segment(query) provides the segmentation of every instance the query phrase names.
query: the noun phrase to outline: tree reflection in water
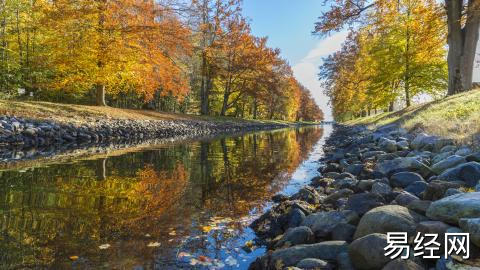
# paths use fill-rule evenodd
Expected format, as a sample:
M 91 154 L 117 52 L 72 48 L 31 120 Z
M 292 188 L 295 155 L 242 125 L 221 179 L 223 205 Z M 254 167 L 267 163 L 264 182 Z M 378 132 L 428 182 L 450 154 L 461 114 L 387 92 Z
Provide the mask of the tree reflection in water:
M 303 128 L 253 134 L 158 148 L 147 151 L 130 153 L 106 159 L 87 160 L 32 169 L 0 172 L 0 269 L 35 268 L 68 269 L 73 268 L 102 268 L 131 269 L 136 266 L 142 266 L 146 269 L 165 266 L 180 267 L 179 256 L 193 254 L 201 262 L 219 259 L 218 263 L 232 252 L 242 240 L 237 237 L 245 231 L 245 222 L 264 205 L 271 195 L 279 191 L 288 181 L 291 174 L 322 136 L 322 128 Z M 110 244 L 108 249 L 98 249 L 102 244 Z M 189 263 L 192 258 L 185 256 L 182 260 Z

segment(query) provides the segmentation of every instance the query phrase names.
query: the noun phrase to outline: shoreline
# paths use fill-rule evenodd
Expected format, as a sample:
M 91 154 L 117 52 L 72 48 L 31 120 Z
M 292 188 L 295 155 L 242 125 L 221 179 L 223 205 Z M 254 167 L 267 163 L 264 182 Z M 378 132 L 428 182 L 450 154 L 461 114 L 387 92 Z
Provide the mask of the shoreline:
M 65 159 L 70 160 L 77 158 L 101 154 L 107 154 L 113 151 L 124 151 L 128 149 L 132 149 L 200 140 L 207 140 L 221 136 L 232 136 L 245 133 L 306 126 L 312 125 L 305 123 L 268 123 L 249 121 L 230 122 L 222 121 L 186 120 L 143 120 L 121 119 L 98 119 L 87 124 L 79 125 L 41 119 L 32 119 L 16 117 L 0 116 L 0 170 L 15 168 L 24 164 L 35 164 L 45 160 L 49 162 Z
M 480 264 L 480 153 L 464 145 L 455 145 L 453 140 L 421 133 L 409 133 L 394 123 L 370 131 L 364 126 L 336 126 L 324 146 L 325 155 L 320 161 L 319 176 L 312 178 L 310 183 L 291 196 L 277 194 L 272 197 L 273 207 L 249 225 L 257 234 L 257 245 L 266 246 L 267 252 L 250 265 L 249 270 L 267 270 L 332 269 L 352 270 L 357 269 L 440 269 L 476 269 Z M 470 233 L 470 259 L 466 260 L 459 256 L 451 256 L 432 259 L 412 256 L 417 234 L 421 235 L 436 233 L 441 239 L 439 248 L 443 253 L 444 233 Z M 406 259 L 384 257 L 388 241 L 387 232 L 406 232 L 410 256 Z

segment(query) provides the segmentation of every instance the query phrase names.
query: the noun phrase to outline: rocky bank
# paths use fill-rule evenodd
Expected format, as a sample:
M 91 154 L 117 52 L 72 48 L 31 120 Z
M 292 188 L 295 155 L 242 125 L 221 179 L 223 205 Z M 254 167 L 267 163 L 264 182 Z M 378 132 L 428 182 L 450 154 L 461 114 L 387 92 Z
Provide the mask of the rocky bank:
M 75 149 L 97 145 L 124 144 L 134 144 L 152 139 L 183 138 L 195 138 L 223 134 L 230 134 L 249 131 L 264 130 L 287 127 L 287 124 L 277 124 L 245 121 L 241 122 L 215 121 L 189 120 L 143 120 L 121 119 L 96 119 L 82 124 L 66 123 L 54 121 L 31 119 L 5 115 L 0 117 L 0 161 L 16 160 L 36 156 L 46 156 L 63 152 L 68 149 Z
M 273 207 L 249 226 L 257 233 L 259 243 L 267 246 L 268 252 L 250 265 L 249 270 L 274 269 L 306 270 L 317 269 L 367 270 L 374 269 L 394 270 L 419 269 L 480 269 L 480 152 L 475 152 L 467 146 L 454 145 L 454 141 L 422 133 L 411 134 L 395 125 L 388 125 L 372 131 L 362 126 L 351 127 L 337 126 L 324 147 L 325 157 L 320 160 L 319 176 L 312 179 L 310 185 L 302 188 L 295 194 L 289 197 L 279 194 L 272 198 L 275 203 Z M 444 234 L 451 233 L 470 232 L 470 258 L 465 261 L 459 253 L 444 258 Z M 407 232 L 410 255 L 408 259 L 391 259 L 385 255 L 388 232 Z M 423 234 L 439 234 L 440 251 L 434 253 L 441 259 L 429 259 L 422 256 L 413 256 L 416 236 L 419 232 Z

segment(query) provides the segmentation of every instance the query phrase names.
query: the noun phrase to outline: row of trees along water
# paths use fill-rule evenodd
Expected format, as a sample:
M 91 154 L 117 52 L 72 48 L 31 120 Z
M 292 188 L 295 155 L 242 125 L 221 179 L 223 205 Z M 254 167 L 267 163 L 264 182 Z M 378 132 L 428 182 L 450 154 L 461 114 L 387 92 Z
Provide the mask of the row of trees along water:
M 426 0 L 400 0 L 396 1 L 382 0 L 371 1 L 359 0 L 343 0 L 341 1 L 327 1 L 332 4 L 329 10 L 324 13 L 316 24 L 314 32 L 324 36 L 349 26 L 348 36 L 341 49 L 325 59 L 320 69 L 320 78 L 323 82 L 326 95 L 330 97 L 334 116 L 338 120 L 347 120 L 353 117 L 365 116 L 378 109 L 393 111 L 394 102 L 400 101 L 406 107 L 410 106 L 413 98 L 430 96 L 436 98 L 472 89 L 473 70 L 480 25 L 480 0 L 448 0 L 444 1 Z
M 189 1 L 153 0 L 0 0 L 0 91 L 3 98 L 19 95 L 17 89 L 25 89 L 27 96 L 33 95 L 33 99 L 88 104 L 108 105 L 120 107 L 143 108 L 209 115 L 226 115 L 239 117 L 296 120 L 321 120 L 322 113 L 313 100 L 309 91 L 296 80 L 288 63 L 280 57 L 280 50 L 267 47 L 267 38 L 253 36 L 247 19 L 241 15 L 241 0 L 193 0 Z

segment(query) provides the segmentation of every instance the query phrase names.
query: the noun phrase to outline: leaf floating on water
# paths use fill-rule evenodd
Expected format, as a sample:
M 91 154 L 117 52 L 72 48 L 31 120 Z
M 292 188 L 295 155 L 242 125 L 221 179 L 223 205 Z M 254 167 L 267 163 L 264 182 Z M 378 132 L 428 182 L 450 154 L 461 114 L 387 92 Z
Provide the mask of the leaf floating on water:
M 151 237 L 151 235 L 149 234 L 145 234 L 145 237 Z
M 176 235 L 176 231 L 172 230 L 174 231 L 169 232 L 170 237 L 171 236 L 175 236 Z
M 181 252 L 178 254 L 178 258 L 189 257 L 193 256 L 192 255 L 186 252 Z
M 206 233 L 210 232 L 213 228 L 212 226 L 203 226 L 202 229 L 203 232 Z
M 245 243 L 245 247 L 252 248 L 254 247 L 254 244 L 252 240 L 250 240 Z
M 99 246 L 99 249 L 107 249 L 111 247 L 111 245 L 107 243 L 108 244 L 103 244 Z
M 203 262 L 207 262 L 211 261 L 211 259 L 205 256 L 201 255 L 198 257 L 199 262 L 200 261 Z
M 190 260 L 190 265 L 194 266 L 198 264 L 199 262 L 197 259 L 193 258 Z
M 77 256 L 70 256 L 69 259 L 73 261 L 77 260 L 80 258 Z
M 158 242 L 151 242 L 146 246 L 149 247 L 159 247 L 160 245 L 160 243 Z

